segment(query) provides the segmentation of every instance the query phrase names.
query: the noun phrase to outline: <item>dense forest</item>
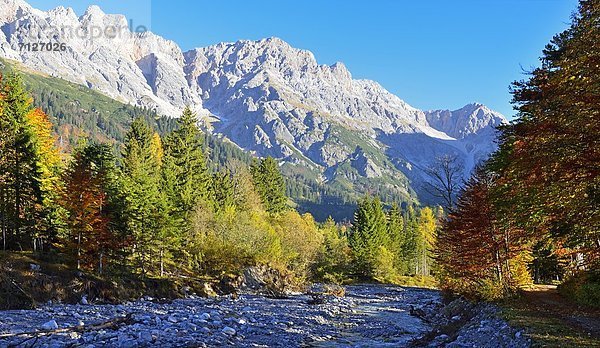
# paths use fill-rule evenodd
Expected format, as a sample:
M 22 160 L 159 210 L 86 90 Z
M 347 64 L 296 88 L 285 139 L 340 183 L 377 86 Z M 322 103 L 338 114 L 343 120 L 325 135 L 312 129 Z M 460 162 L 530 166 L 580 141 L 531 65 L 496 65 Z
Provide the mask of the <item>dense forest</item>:
M 396 203 L 389 209 L 377 198 L 365 197 L 358 206 L 352 226 L 337 224 L 331 219 L 322 224 L 317 224 L 310 214 L 301 214 L 294 210 L 286 193 L 286 182 L 281 173 L 279 163 L 272 158 L 258 159 L 230 151 L 231 147 L 221 147 L 198 127 L 196 116 L 187 108 L 175 122 L 156 122 L 155 118 L 135 116 L 120 142 L 106 141 L 82 134 L 73 145 L 62 147 L 54 125 L 27 90 L 19 74 L 7 74 L 0 83 L 0 226 L 2 230 L 2 249 L 6 251 L 27 251 L 67 260 L 73 268 L 100 276 L 134 275 L 165 278 L 186 275 L 206 276 L 215 278 L 238 273 L 248 266 L 265 265 L 291 277 L 292 283 L 301 284 L 308 280 L 322 280 L 339 283 L 352 279 L 370 279 L 397 282 L 410 275 L 429 276 L 432 262 L 431 251 L 440 210 L 408 208 L 402 211 Z M 89 121 L 77 117 L 77 109 L 58 111 L 63 125 Z M 114 126 L 114 138 L 119 139 L 119 128 Z M 44 101 L 48 107 L 54 104 L 47 96 Z
M 442 286 L 449 290 L 489 298 L 499 298 L 513 293 L 518 287 L 533 282 L 563 282 L 559 290 L 585 304 L 596 306 L 600 303 L 600 49 L 600 1 L 582 1 L 569 29 L 555 36 L 543 51 L 541 67 L 533 70 L 527 80 L 515 82 L 512 86 L 513 102 L 519 115 L 511 124 L 501 127 L 499 150 L 479 168 L 464 188 L 458 202 L 450 208 L 449 215 L 438 234 L 435 257 L 439 264 L 438 277 Z

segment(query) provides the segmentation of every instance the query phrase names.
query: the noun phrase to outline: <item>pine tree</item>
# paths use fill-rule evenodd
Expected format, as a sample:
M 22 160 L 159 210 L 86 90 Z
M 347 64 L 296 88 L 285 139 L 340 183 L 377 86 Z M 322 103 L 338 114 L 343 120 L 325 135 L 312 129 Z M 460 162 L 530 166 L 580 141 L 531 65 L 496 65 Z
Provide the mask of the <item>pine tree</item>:
M 206 201 L 209 197 L 210 184 L 211 177 L 207 168 L 203 142 L 204 137 L 197 125 L 197 118 L 187 106 L 182 115 L 177 121 L 178 129 L 167 136 L 164 147 L 164 168 L 166 188 L 183 230 L 190 232 L 192 223 L 191 215 L 196 209 L 200 201 Z
M 0 172 L 4 173 L 0 186 L 0 215 L 4 248 L 14 248 L 23 249 L 32 244 L 34 240 L 36 222 L 43 218 L 42 212 L 43 200 L 41 183 L 43 174 L 39 171 L 39 165 L 41 161 L 35 136 L 35 129 L 28 121 L 28 115 L 32 111 L 30 95 L 25 91 L 21 78 L 17 75 L 11 75 L 2 80 L 0 88 L 2 103 L 0 111 L 2 141 L 1 164 Z
M 125 147 L 123 154 L 123 182 L 122 187 L 124 191 L 126 201 L 124 214 L 126 219 L 126 223 L 135 241 L 134 249 L 136 253 L 139 266 L 144 275 L 147 271 L 148 264 L 153 256 L 158 256 L 161 269 L 163 271 L 163 258 L 165 254 L 165 245 L 172 228 L 168 206 L 164 197 L 161 193 L 162 174 L 159 161 L 160 155 L 155 142 L 153 142 L 154 134 L 149 125 L 142 118 L 137 118 L 132 124 L 129 132 L 127 133 Z
M 254 162 L 251 167 L 251 171 L 255 187 L 261 197 L 265 209 L 270 213 L 279 213 L 288 210 L 286 192 L 285 181 L 279 169 L 277 162 L 272 157 L 268 157 L 258 162 Z
M 389 244 L 386 216 L 379 198 L 372 199 L 366 196 L 359 204 L 355 213 L 349 240 L 351 246 L 355 254 L 356 260 L 357 272 L 364 277 L 372 277 L 374 269 L 374 262 L 380 247 L 384 247 Z

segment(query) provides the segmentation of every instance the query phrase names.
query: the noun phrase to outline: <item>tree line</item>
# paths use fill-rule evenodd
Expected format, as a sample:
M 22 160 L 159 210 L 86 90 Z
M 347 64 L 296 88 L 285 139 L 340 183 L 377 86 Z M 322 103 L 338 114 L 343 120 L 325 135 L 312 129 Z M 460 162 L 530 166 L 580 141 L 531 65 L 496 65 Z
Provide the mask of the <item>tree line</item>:
M 417 211 L 411 208 L 403 211 L 395 204 L 387 211 L 379 200 L 367 197 L 359 204 L 352 226 L 337 224 L 331 219 L 319 225 L 310 214 L 301 214 L 291 208 L 279 162 L 272 158 L 242 160 L 225 150 L 207 154 L 206 142 L 212 140 L 197 126 L 198 119 L 188 107 L 166 132 L 152 126 L 144 116 L 135 118 L 124 136 L 123 145 L 116 151 L 113 143 L 103 143 L 82 137 L 69 153 L 60 150 L 50 119 L 40 108 L 36 108 L 19 75 L 11 73 L 0 80 L 0 220 L 2 247 L 5 251 L 28 251 L 65 256 L 78 269 L 101 275 L 112 275 L 130 272 L 145 276 L 171 276 L 185 274 L 219 276 L 240 271 L 251 265 L 262 264 L 294 274 L 298 281 L 313 279 L 341 282 L 354 278 L 396 281 L 403 275 L 430 275 L 432 245 L 437 213 L 428 208 Z

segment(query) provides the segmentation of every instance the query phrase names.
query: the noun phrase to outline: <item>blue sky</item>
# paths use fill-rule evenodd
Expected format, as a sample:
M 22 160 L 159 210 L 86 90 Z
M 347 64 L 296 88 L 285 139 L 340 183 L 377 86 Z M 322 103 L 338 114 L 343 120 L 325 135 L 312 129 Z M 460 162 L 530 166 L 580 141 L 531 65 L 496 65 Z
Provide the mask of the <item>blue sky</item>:
M 554 35 L 567 27 L 571 13 L 576 9 L 577 0 L 427 0 L 413 1 L 403 0 L 337 1 L 299 0 L 295 1 L 269 0 L 188 1 L 176 0 L 129 1 L 117 0 L 28 0 L 33 6 L 45 10 L 61 5 L 73 7 L 80 15 L 89 4 L 97 4 L 110 13 L 121 13 L 131 18 L 135 25 L 148 25 L 153 32 L 177 42 L 184 50 L 220 42 L 278 36 L 295 47 L 312 50 L 320 64 L 331 64 L 342 60 L 356 78 L 373 79 L 410 104 L 421 109 L 456 108 L 473 101 L 481 102 L 509 117 L 513 114 L 508 87 L 511 81 L 524 78 L 522 68 L 527 69 L 536 66 L 542 49 Z

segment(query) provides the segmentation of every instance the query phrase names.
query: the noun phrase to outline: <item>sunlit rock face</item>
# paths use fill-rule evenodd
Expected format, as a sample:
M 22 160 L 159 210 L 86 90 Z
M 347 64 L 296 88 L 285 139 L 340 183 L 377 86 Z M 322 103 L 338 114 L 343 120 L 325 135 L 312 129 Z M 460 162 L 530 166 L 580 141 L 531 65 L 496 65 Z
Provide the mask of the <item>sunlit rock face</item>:
M 349 179 L 395 178 L 391 184 L 408 194 L 410 186 L 417 191 L 425 178 L 423 171 L 436 157 L 446 154 L 455 154 L 463 165 L 466 178 L 476 163 L 489 156 L 495 147 L 495 127 L 506 121 L 502 115 L 476 102 L 457 110 L 423 111 L 412 107 L 374 81 L 354 79 L 344 64 L 320 65 L 310 51 L 295 48 L 278 38 L 218 44 L 183 52 L 176 43 L 149 32 L 131 33 L 125 16 L 106 14 L 97 6 L 92 6 L 80 17 L 72 9 L 61 7 L 46 12 L 37 10 L 21 0 L 0 0 L 0 56 L 17 61 L 31 69 L 87 86 L 120 101 L 156 110 L 160 114 L 177 117 L 185 106 L 189 105 L 203 118 L 211 131 L 222 134 L 241 147 L 262 156 L 272 156 L 292 164 L 306 166 L 318 173 L 322 181 L 335 180 L 340 174 Z M 65 51 L 35 52 L 21 48 L 24 43 L 51 42 L 65 43 Z

